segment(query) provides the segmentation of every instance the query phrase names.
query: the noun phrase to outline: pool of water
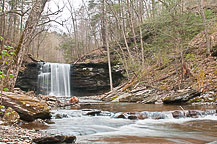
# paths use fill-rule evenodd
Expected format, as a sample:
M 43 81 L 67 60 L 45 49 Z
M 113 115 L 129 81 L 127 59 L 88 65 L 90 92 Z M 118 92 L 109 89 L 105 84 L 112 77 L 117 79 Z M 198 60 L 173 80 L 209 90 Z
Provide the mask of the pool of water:
M 126 103 L 104 103 L 99 101 L 81 100 L 80 107 L 69 107 L 65 109 L 53 110 L 53 120 L 56 124 L 50 124 L 48 129 L 44 130 L 48 133 L 55 134 L 70 135 L 74 135 L 78 137 L 76 143 L 184 143 L 182 144 L 191 143 L 217 143 L 217 125 L 216 106 L 196 106 L 182 105 L 181 107 L 178 105 L 150 105 Z M 161 114 L 165 117 L 161 119 L 154 119 L 150 117 L 145 119 L 133 119 L 133 120 L 121 118 L 117 118 L 116 116 L 125 112 L 137 113 L 144 112 L 150 115 Z M 189 118 L 185 117 L 177 119 L 173 118 L 171 113 L 176 110 L 183 111 L 194 110 L 198 110 L 202 111 L 207 110 L 208 114 L 204 114 L 197 118 Z M 101 114 L 91 115 L 87 115 L 87 113 L 94 109 L 101 110 Z M 55 119 L 57 114 L 65 116 L 60 119 Z

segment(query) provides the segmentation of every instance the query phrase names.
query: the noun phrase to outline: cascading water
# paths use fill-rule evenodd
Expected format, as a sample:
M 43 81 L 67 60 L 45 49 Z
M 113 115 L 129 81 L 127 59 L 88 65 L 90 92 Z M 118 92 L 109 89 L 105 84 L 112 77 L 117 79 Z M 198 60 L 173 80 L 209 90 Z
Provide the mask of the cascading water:
M 190 144 L 195 143 L 217 144 L 217 116 L 216 105 L 200 106 L 182 105 L 183 110 L 180 110 L 180 107 L 176 105 L 164 105 L 129 103 L 112 103 L 89 100 L 80 98 L 79 101 L 80 107 L 74 107 L 69 107 L 65 109 L 52 110 L 54 124 L 50 125 L 46 132 L 51 134 L 58 135 L 76 136 L 77 140 L 76 143 L 93 143 L 97 144 L 102 143 L 110 144 L 116 143 L 120 144 L 131 143 L 175 143 L 182 144 L 186 143 Z M 61 120 L 57 118 L 61 116 Z
M 38 93 L 45 95 L 61 97 L 65 97 L 63 96 L 69 97 L 71 96 L 70 83 L 70 64 L 49 63 L 48 63 L 40 63 L 40 71 L 38 77 Z

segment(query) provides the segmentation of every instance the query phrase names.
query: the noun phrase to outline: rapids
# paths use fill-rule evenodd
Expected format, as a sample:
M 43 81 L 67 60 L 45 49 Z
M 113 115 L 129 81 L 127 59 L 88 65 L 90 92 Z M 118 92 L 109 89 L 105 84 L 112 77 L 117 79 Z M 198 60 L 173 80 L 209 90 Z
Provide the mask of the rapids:
M 190 110 L 198 112 L 198 118 L 188 117 L 173 118 L 172 112 L 177 111 L 183 112 L 179 106 L 173 105 L 150 105 L 126 103 L 105 103 L 97 101 L 82 100 L 80 106 L 80 108 L 70 107 L 53 111 L 53 120 L 56 124 L 51 124 L 49 128 L 45 130 L 48 133 L 54 134 L 69 135 L 67 136 L 73 135 L 77 136 L 77 143 L 217 143 L 217 125 L 216 106 L 196 106 L 182 105 L 186 113 Z M 140 114 L 144 113 L 149 117 L 143 119 L 116 118 L 121 114 Z M 61 119 L 56 118 L 56 114 L 61 115 Z M 154 117 L 161 115 L 161 118 L 157 119 Z M 87 115 L 91 112 L 96 112 L 95 114 Z

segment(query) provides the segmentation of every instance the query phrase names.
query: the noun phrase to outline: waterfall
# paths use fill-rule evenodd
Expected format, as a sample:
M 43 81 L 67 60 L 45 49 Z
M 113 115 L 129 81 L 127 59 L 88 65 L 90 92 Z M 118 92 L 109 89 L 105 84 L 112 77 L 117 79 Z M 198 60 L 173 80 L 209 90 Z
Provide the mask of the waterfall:
M 40 69 L 38 77 L 38 93 L 45 95 L 61 97 L 66 96 L 68 97 L 71 96 L 70 85 L 70 64 L 49 63 L 40 63 Z

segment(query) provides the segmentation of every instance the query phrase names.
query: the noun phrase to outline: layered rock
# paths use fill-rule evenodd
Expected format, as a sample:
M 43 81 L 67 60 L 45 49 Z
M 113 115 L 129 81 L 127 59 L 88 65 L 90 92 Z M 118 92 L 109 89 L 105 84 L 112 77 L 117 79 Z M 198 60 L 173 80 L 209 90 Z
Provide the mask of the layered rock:
M 191 99 L 195 97 L 200 96 L 201 93 L 195 90 L 191 89 L 188 89 L 180 91 L 179 92 L 173 95 L 168 96 L 163 99 L 163 103 L 168 104 L 179 104 L 187 102 Z
M 47 104 L 34 97 L 31 97 L 24 94 L 21 94 L 9 92 L 3 92 L 3 98 L 2 96 L 3 102 L 2 104 L 7 107 L 10 107 L 20 115 L 20 119 L 27 121 L 32 121 L 38 118 L 43 119 L 50 119 L 51 117 L 49 109 Z
M 107 91 L 109 91 L 110 88 L 109 83 L 109 75 L 108 64 L 106 63 L 86 63 L 82 64 L 79 64 L 71 65 L 70 75 L 71 87 L 71 91 L 72 95 L 80 96 L 101 94 Z M 16 87 L 20 88 L 25 91 L 37 91 L 38 72 L 40 68 L 39 64 L 36 62 L 32 62 L 25 65 L 26 68 L 21 71 L 18 76 L 18 78 L 16 82 Z M 116 86 L 120 84 L 122 79 L 124 78 L 122 74 L 122 70 L 118 67 L 120 66 L 116 64 L 117 65 L 113 65 L 112 72 L 114 86 Z
M 73 94 L 78 96 L 87 95 L 92 95 L 104 93 L 110 89 L 109 79 L 109 75 L 108 64 L 106 63 L 89 63 L 87 64 L 76 64 L 71 67 L 71 86 L 72 92 Z M 112 73 L 113 78 L 113 82 L 114 86 L 118 86 L 123 78 L 122 71 L 117 65 L 115 66 L 113 66 Z
M 16 83 L 15 87 L 21 88 L 22 90 L 27 91 L 36 91 L 37 89 L 37 83 L 39 67 L 37 63 L 38 62 L 32 62 L 30 63 L 29 63 L 25 65 L 25 69 L 22 69 L 19 73 Z

